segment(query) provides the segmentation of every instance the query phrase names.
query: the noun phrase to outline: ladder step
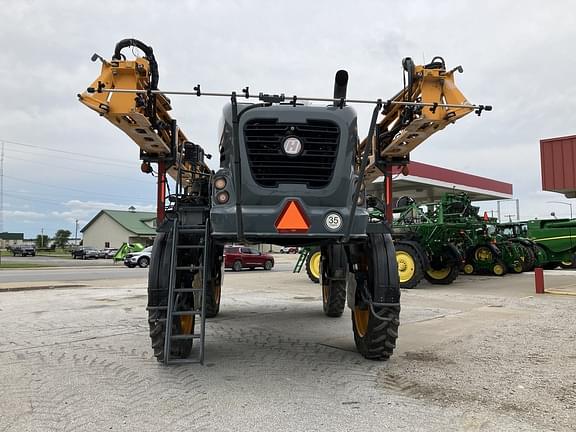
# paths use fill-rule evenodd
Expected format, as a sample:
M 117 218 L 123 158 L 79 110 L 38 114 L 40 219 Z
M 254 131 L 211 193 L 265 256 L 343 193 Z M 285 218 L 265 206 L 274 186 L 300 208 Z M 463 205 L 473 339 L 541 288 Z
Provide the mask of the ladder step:
M 171 338 L 173 340 L 183 340 L 198 339 L 202 336 L 199 334 L 181 334 L 177 335 L 172 335 Z
M 201 315 L 201 310 L 190 310 L 188 311 L 175 311 L 171 314 L 174 316 L 188 316 Z
M 203 292 L 203 289 L 201 288 L 176 288 L 175 290 L 174 288 L 174 293 L 186 293 Z
M 203 268 L 203 266 L 195 266 L 191 265 L 189 266 L 176 266 L 175 269 L 179 271 L 187 271 L 202 270 Z
M 169 359 L 168 363 L 171 364 L 197 364 L 202 363 L 202 361 L 198 359 Z
M 145 309 L 150 311 L 153 310 L 167 310 L 167 306 L 149 306 Z
M 178 228 L 178 232 L 181 233 L 204 233 L 205 231 L 205 227 L 199 227 L 197 228 Z

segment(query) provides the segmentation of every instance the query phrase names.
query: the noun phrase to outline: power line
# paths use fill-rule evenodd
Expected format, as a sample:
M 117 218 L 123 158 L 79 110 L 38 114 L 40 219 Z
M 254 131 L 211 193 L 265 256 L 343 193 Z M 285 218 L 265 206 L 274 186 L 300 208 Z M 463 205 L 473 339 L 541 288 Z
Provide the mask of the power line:
M 88 158 L 102 160 L 108 162 L 112 159 L 92 155 L 75 152 L 47 147 L 29 144 L 8 140 L 0 139 L 0 141 L 4 142 L 8 144 L 16 145 L 26 147 L 35 148 L 43 150 L 72 155 L 80 156 Z M 124 162 L 129 163 L 128 160 Z
M 35 185 L 36 186 L 40 186 L 62 190 L 63 189 L 90 195 L 97 195 L 125 200 L 133 199 L 135 198 L 142 199 L 146 199 L 141 197 L 135 197 L 131 196 L 131 197 L 109 194 L 95 192 L 61 186 L 53 185 L 42 182 L 42 183 L 10 176 L 3 176 L 6 178 Z
M 138 183 L 142 183 L 144 180 L 138 180 L 131 178 L 123 177 L 105 173 L 92 171 L 88 171 L 83 169 L 78 169 L 67 166 L 50 163 L 50 167 L 55 167 L 62 168 L 67 170 L 91 174 L 120 179 L 126 181 Z M 12 160 L 16 160 L 33 163 L 40 164 L 46 166 L 45 162 L 22 158 L 18 158 L 13 156 L 9 156 L 8 159 Z
M 58 160 L 67 160 L 75 162 L 87 163 L 94 164 L 94 161 L 69 157 L 62 156 L 58 156 Z M 107 161 L 105 165 L 111 165 L 124 168 L 127 167 L 134 168 L 135 164 L 124 163 L 120 163 L 113 161 Z M 39 156 L 37 152 L 29 152 L 11 148 L 8 152 L 13 152 L 26 154 Z

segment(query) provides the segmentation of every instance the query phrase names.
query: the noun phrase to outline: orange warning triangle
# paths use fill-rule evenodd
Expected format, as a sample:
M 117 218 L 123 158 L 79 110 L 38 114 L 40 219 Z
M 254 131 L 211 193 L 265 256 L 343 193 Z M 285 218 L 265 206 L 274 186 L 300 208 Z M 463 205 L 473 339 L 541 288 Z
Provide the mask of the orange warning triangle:
M 287 203 L 277 220 L 275 226 L 278 232 L 304 232 L 308 231 L 310 225 L 303 210 L 297 201 L 292 200 Z

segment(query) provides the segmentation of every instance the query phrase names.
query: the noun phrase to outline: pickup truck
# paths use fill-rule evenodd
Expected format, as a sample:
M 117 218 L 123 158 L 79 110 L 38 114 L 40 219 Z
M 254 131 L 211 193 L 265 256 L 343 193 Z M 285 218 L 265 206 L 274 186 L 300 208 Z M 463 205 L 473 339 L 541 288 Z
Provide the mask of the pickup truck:
M 19 255 L 23 257 L 26 256 L 35 256 L 36 254 L 36 249 L 34 245 L 24 244 L 20 245 L 15 245 L 11 247 L 11 250 L 13 254 L 13 256 L 15 256 Z
M 257 267 L 262 267 L 266 270 L 271 270 L 274 265 L 274 259 L 271 254 L 262 253 L 254 249 L 243 246 L 225 246 L 224 253 L 225 268 L 230 268 L 235 271 L 240 271 L 244 268 L 253 269 Z

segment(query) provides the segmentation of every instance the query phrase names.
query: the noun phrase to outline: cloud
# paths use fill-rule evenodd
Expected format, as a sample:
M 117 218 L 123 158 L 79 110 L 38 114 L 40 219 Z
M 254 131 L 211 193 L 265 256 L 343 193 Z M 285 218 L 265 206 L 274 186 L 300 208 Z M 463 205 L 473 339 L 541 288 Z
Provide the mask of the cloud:
M 413 159 L 513 183 L 523 214 L 529 217 L 545 213 L 549 205 L 541 194 L 538 145 L 540 138 L 576 134 L 576 84 L 570 72 L 575 69 L 576 59 L 571 53 L 576 34 L 574 2 L 562 1 L 543 3 L 534 0 L 517 3 L 492 0 L 480 2 L 443 1 L 441 7 L 423 0 L 410 2 L 372 1 L 353 3 L 342 0 L 271 2 L 262 0 L 200 1 L 177 2 L 144 0 L 140 1 L 101 0 L 97 8 L 107 11 L 95 27 L 94 5 L 86 2 L 28 0 L 2 4 L 0 49 L 4 58 L 0 65 L 0 138 L 58 150 L 87 154 L 88 158 L 6 144 L 5 171 L 4 228 L 15 231 L 38 232 L 42 222 L 56 229 L 90 219 L 89 204 L 94 212 L 103 208 L 151 207 L 155 196 L 154 178 L 139 173 L 138 148 L 124 134 L 77 102 L 76 96 L 98 75 L 101 66 L 88 60 L 94 52 L 109 58 L 118 39 L 136 37 L 153 46 L 160 68 L 160 88 L 174 90 L 190 90 L 199 82 L 206 91 L 238 91 L 248 84 L 253 92 L 281 93 L 311 96 L 331 96 L 334 72 L 341 67 L 350 72 L 349 95 L 356 98 L 389 98 L 402 87 L 401 59 L 410 55 L 418 64 L 440 54 L 450 67 L 462 64 L 466 73 L 457 76 L 458 85 L 470 101 L 494 105 L 494 111 L 462 120 L 433 137 L 414 152 Z M 172 97 L 173 114 L 189 138 L 213 154 L 218 153 L 216 131 L 224 99 Z M 360 135 L 366 135 L 371 107 L 358 106 Z M 49 219 L 20 218 L 8 213 L 8 209 L 43 214 Z

